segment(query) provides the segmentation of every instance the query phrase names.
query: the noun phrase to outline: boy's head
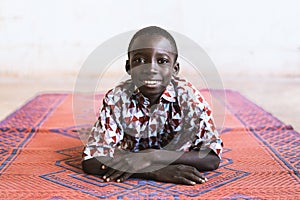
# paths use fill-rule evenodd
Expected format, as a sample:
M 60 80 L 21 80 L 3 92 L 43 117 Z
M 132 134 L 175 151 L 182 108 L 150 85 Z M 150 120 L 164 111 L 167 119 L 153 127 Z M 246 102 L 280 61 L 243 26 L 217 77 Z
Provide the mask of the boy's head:
M 179 69 L 179 65 L 177 62 L 178 52 L 175 40 L 167 31 L 161 28 L 155 26 L 151 26 L 142 29 L 137 32 L 133 37 L 130 42 L 128 49 L 128 59 L 126 65 L 126 71 L 130 74 L 133 81 L 135 85 L 139 88 L 143 95 L 147 97 L 151 100 L 157 100 L 162 93 L 170 82 L 173 75 L 177 75 Z
M 172 48 L 172 52 L 176 55 L 176 58 L 177 60 L 178 52 L 177 46 L 175 40 L 171 34 L 165 30 L 159 27 L 155 26 L 148 26 L 150 27 L 146 27 L 136 32 L 132 38 L 129 44 L 128 49 L 128 53 L 132 51 L 138 47 L 135 47 L 134 46 L 134 42 L 138 37 L 143 36 L 149 37 L 152 36 L 160 36 L 166 38 L 170 43 Z M 145 46 L 144 47 L 140 47 L 138 48 L 148 48 Z

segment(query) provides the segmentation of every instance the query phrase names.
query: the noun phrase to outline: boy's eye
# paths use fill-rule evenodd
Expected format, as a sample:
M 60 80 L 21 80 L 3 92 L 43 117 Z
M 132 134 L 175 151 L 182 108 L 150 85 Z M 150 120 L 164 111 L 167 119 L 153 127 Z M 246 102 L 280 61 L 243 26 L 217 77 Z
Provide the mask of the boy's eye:
M 166 58 L 162 58 L 158 60 L 158 64 L 164 64 L 169 63 L 169 60 Z
M 143 58 L 136 58 L 132 61 L 135 63 L 140 63 L 144 64 L 145 63 L 145 59 Z

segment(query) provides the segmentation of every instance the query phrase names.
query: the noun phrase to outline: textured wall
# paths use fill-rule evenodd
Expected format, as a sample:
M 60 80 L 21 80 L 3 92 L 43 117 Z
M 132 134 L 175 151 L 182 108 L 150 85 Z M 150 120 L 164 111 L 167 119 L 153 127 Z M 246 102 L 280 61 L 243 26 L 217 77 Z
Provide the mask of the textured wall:
M 87 57 L 94 49 L 104 41 L 117 34 L 149 25 L 159 25 L 165 28 L 179 32 L 191 38 L 204 48 L 222 74 L 232 73 L 239 74 L 300 75 L 300 5 L 299 1 L 270 1 L 250 0 L 242 1 L 238 0 L 214 1 L 155 0 L 149 1 L 134 0 L 120 1 L 103 1 L 95 0 L 91 1 L 79 0 L 28 0 L 24 1 L 8 0 L 0 0 L 0 74 L 40 75 L 47 74 L 76 74 Z

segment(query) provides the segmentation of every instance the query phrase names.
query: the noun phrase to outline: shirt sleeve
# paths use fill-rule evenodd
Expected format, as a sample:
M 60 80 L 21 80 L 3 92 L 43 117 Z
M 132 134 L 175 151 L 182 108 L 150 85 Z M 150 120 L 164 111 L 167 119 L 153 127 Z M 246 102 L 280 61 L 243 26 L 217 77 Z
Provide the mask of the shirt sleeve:
M 209 105 L 205 100 L 199 91 L 192 86 L 191 85 L 192 93 L 190 96 L 191 100 L 188 102 L 191 102 L 188 109 L 189 109 L 188 114 L 189 118 L 188 122 L 191 128 L 190 132 L 194 134 L 192 141 L 184 148 L 189 147 L 189 150 L 193 149 L 194 150 L 204 150 L 208 148 L 212 150 L 221 158 L 223 149 L 223 143 L 215 127 L 211 109 Z
M 83 161 L 94 157 L 103 156 L 113 157 L 116 145 L 122 140 L 123 136 L 123 131 L 121 127 L 118 122 L 119 107 L 115 106 L 114 97 L 108 93 L 103 100 L 103 105 L 98 118 L 92 129 L 86 145 L 83 152 Z

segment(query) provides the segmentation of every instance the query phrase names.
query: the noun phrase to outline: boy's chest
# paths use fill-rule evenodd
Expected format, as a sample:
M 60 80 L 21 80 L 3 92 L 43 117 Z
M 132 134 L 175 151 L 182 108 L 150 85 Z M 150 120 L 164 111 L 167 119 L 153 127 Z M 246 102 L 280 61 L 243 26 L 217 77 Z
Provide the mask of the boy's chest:
M 162 104 L 158 104 L 154 106 L 150 107 L 144 106 L 137 106 L 130 108 L 123 109 L 119 119 L 120 123 L 123 128 L 125 133 L 129 133 L 136 136 L 141 137 L 150 137 L 157 136 L 157 134 L 172 132 L 176 132 L 181 129 L 182 117 L 182 110 L 177 103 L 164 103 Z

